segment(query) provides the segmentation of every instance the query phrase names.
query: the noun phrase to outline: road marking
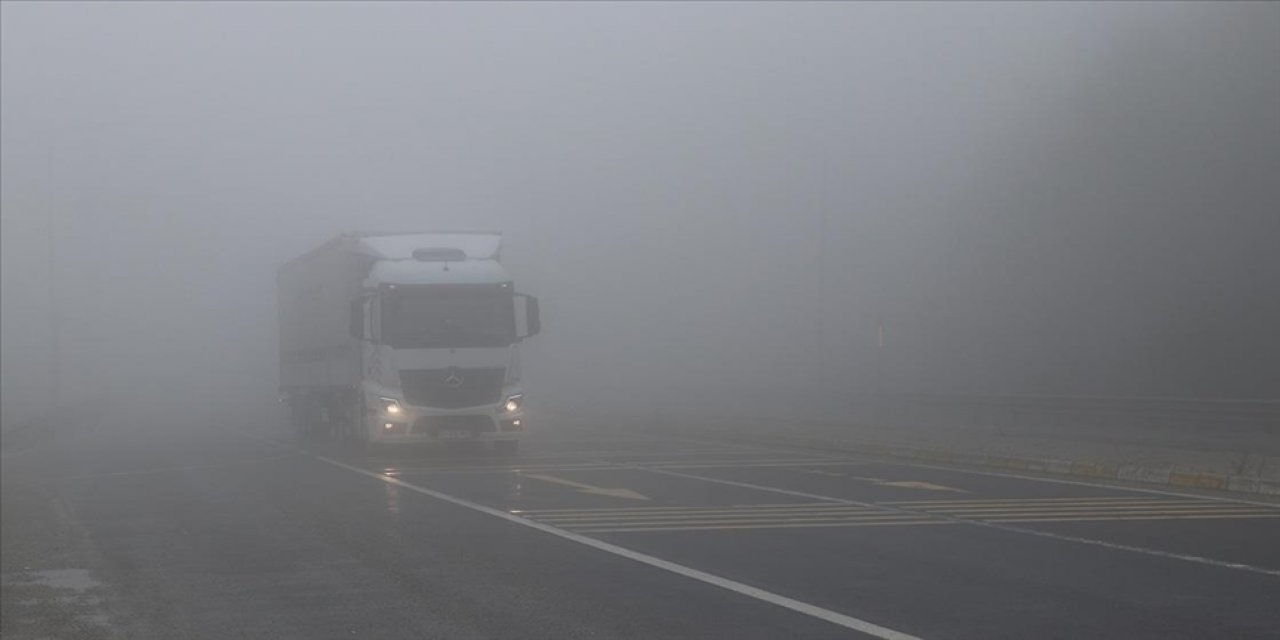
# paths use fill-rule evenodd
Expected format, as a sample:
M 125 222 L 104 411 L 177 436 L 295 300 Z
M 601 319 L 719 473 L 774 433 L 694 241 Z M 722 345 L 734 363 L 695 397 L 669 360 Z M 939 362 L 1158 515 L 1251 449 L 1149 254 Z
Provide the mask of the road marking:
M 987 522 L 1062 522 L 1085 521 L 1111 521 L 1134 520 L 1186 520 L 1209 519 L 1238 519 L 1261 518 L 1280 518 L 1280 512 L 1276 513 L 1247 513 L 1211 515 L 1124 516 L 1092 517 L 1029 518 L 991 518 Z M 1272 573 L 1280 576 L 1280 571 Z
M 627 520 L 679 517 L 721 516 L 725 515 L 749 517 L 763 515 L 767 516 L 790 517 L 819 514 L 838 514 L 857 513 L 880 514 L 888 513 L 898 514 L 894 511 L 876 510 L 855 506 L 835 505 L 827 504 L 820 508 L 799 510 L 793 509 L 715 509 L 671 512 L 665 511 L 638 513 L 611 513 L 551 514 L 534 516 L 537 520 L 561 522 L 570 522 L 578 520 L 596 520 L 604 518 Z
M 618 470 L 616 466 L 605 463 L 585 463 L 581 464 L 543 465 L 510 465 L 477 467 L 455 466 L 415 467 L 382 467 L 382 472 L 390 475 L 403 474 L 414 474 L 418 475 L 433 474 L 503 473 L 518 473 L 524 471 L 610 471 Z
M 1209 516 L 1216 514 L 1265 513 L 1280 515 L 1280 511 L 1259 509 L 1244 507 L 1231 509 L 1209 510 L 1190 507 L 1184 508 L 1167 507 L 1145 510 L 1121 511 L 1104 511 L 1089 509 L 1010 511 L 994 511 L 977 514 L 933 511 L 927 512 L 938 515 L 988 521 L 994 521 L 1000 517 L 1083 516 L 1118 519 L 1128 516 L 1136 516 L 1166 514 L 1191 514 Z
M 314 454 L 308 454 L 318 461 L 395 486 L 567 540 L 764 602 L 781 607 L 885 640 L 921 640 L 920 638 L 863 620 L 742 583 L 583 535 L 531 520 L 493 508 L 409 483 L 399 479 Z
M 854 463 L 843 461 L 813 460 L 773 460 L 767 461 L 743 460 L 741 461 L 678 461 L 651 463 L 628 461 L 619 461 L 612 464 L 642 465 L 663 468 L 752 468 L 818 466 L 858 466 L 859 463 Z
M 1280 513 L 1278 510 L 1259 507 L 1206 504 L 1180 504 L 1171 502 L 1163 504 L 1096 506 L 1085 505 L 1051 506 L 1036 506 L 993 508 L 944 509 L 933 508 L 921 510 L 933 513 L 939 513 L 970 517 L 980 517 L 990 514 L 1062 513 L 1068 513 L 1085 511 L 1102 514 L 1113 513 L 1117 514 L 1172 510 L 1192 510 L 1200 512 L 1233 512 L 1240 511 Z
M 800 472 L 818 475 L 840 477 L 845 477 L 845 474 L 819 469 L 799 469 Z
M 1129 486 L 1054 477 L 1036 476 L 994 471 L 981 470 L 955 465 L 944 465 L 910 461 L 866 454 L 856 454 L 848 453 L 840 455 L 819 453 L 801 448 L 778 445 L 738 445 L 748 450 L 799 455 L 808 455 L 834 461 L 843 460 L 854 462 L 880 464 L 899 467 L 932 469 L 958 473 L 1025 480 L 1039 482 L 1096 488 L 1103 488 L 1116 491 L 1162 495 L 1274 507 L 1279 503 L 1207 494 L 1189 493 L 1152 488 Z M 697 438 L 669 437 L 672 442 L 688 442 L 706 445 L 715 442 Z
M 935 519 L 925 515 L 908 515 L 893 513 L 854 513 L 787 517 L 783 518 L 765 518 L 710 516 L 698 518 L 671 518 L 634 521 L 618 521 L 609 519 L 593 520 L 573 523 L 542 521 L 572 529 L 587 527 L 610 526 L 686 525 L 719 524 L 759 524 L 801 522 L 817 523 L 822 522 L 847 522 L 892 520 L 897 521 L 906 520 Z
M 974 504 L 950 505 L 942 504 L 922 505 L 915 507 L 919 509 L 953 511 L 961 512 L 966 511 L 1013 510 L 1031 508 L 1077 508 L 1084 507 L 1104 509 L 1118 509 L 1170 505 L 1199 505 L 1216 508 L 1267 508 L 1250 505 L 1236 505 L 1203 501 L 1181 500 L 1164 500 L 1155 499 L 1118 502 L 1111 501 L 1101 502 L 1064 502 L 1042 503 L 1037 502 L 992 504 L 986 505 Z M 884 506 L 898 506 L 902 508 L 912 508 L 905 505 L 889 505 Z
M 599 487 L 580 482 L 543 474 L 521 473 L 524 477 L 572 487 L 583 493 L 606 496 L 623 499 L 650 500 L 647 496 L 629 489 L 619 488 L 612 489 Z
M 1072 502 L 1095 501 L 1150 501 L 1158 499 L 1141 497 L 1123 496 L 1119 497 L 1111 496 L 1103 496 L 1093 497 L 1084 496 L 1080 497 L 1026 498 L 983 499 L 967 500 L 924 500 L 902 501 L 886 501 L 876 503 L 884 505 L 897 505 L 909 507 L 918 505 L 923 506 L 931 505 L 992 504 L 1035 502 Z
M 944 486 L 922 481 L 881 481 L 874 483 L 878 485 L 903 488 L 908 488 L 937 491 L 944 491 L 964 493 L 970 493 L 966 490 Z
M 1270 569 L 1198 556 L 1176 553 L 1082 537 L 1060 534 L 1001 523 L 989 522 L 946 514 L 936 515 L 981 527 L 1076 543 L 1170 559 L 1174 559 L 1211 566 L 1276 576 L 1280 576 L 1280 570 Z M 680 477 L 780 494 L 838 503 L 884 508 L 905 513 L 924 513 L 928 512 L 845 499 L 742 482 L 661 469 L 647 469 L 643 467 L 636 467 L 658 474 Z
M 1090 482 L 1057 478 L 1031 476 L 1018 474 L 987 471 L 937 465 L 900 462 L 883 462 L 883 464 L 892 464 L 898 466 L 925 468 L 961 473 L 1007 478 L 1094 488 L 1103 488 L 1118 491 L 1170 496 L 1223 502 L 1275 507 L 1278 503 L 1221 496 L 1171 491 L 1152 488 L 1134 487 L 1096 482 Z
M 868 522 L 831 523 L 807 524 L 803 523 L 791 524 L 729 525 L 695 526 L 673 526 L 653 528 L 629 528 L 631 527 L 578 529 L 579 533 L 633 533 L 656 532 L 706 531 L 729 530 L 779 529 L 816 528 L 846 528 L 880 526 L 950 525 L 964 524 L 959 522 L 947 520 L 932 520 L 922 519 L 915 520 Z
M 525 510 L 511 510 L 510 513 L 523 516 L 545 514 L 577 513 L 614 512 L 674 511 L 679 510 L 698 510 L 712 508 L 707 506 L 633 506 L 631 507 L 592 508 L 569 508 Z M 815 504 L 811 503 L 758 503 L 760 504 L 736 505 L 729 505 L 724 508 L 788 507 L 827 506 L 822 503 Z

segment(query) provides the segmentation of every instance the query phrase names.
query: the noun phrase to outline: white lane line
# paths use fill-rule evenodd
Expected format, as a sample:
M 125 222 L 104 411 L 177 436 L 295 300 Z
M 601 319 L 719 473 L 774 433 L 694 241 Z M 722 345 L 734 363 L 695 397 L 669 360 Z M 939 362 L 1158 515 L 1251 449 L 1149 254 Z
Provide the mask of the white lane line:
M 621 557 L 660 569 L 764 602 L 885 640 L 922 640 L 917 637 L 863 620 L 719 576 L 545 524 L 523 518 L 506 512 L 409 483 L 399 479 L 310 453 L 314 459 L 339 468 L 462 507 Z
M 960 517 L 954 515 L 908 509 L 784 489 L 749 483 L 697 475 L 668 470 L 637 467 L 654 473 L 758 490 L 837 503 L 864 506 L 914 514 L 927 514 L 977 526 L 1027 535 L 1077 543 L 1169 559 L 1174 559 L 1217 567 L 1275 576 L 1280 576 L 1280 570 L 1271 569 L 1192 555 L 1176 553 L 1082 537 L 1053 533 L 1045 531 Z

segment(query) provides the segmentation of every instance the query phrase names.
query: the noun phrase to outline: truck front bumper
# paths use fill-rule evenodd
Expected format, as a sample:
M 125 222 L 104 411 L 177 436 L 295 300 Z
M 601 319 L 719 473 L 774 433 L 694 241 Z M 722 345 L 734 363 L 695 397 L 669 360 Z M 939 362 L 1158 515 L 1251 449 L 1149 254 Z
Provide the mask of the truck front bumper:
M 400 415 L 392 416 L 376 413 L 371 416 L 371 423 L 367 425 L 371 443 L 422 443 L 456 441 L 503 441 L 518 440 L 525 431 L 524 411 L 506 412 L 498 405 L 455 410 L 445 410 L 401 404 Z

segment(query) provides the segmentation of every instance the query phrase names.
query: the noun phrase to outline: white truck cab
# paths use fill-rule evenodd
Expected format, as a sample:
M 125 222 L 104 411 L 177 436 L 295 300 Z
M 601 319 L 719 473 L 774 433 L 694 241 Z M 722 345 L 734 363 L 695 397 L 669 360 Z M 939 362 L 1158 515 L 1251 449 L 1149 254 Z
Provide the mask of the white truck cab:
M 540 330 L 537 298 L 515 293 L 513 280 L 498 259 L 502 236 L 495 232 L 439 232 L 402 234 L 347 234 L 282 267 L 278 276 L 281 317 L 281 389 L 295 416 L 294 423 L 303 434 L 329 433 L 366 443 L 405 443 L 466 440 L 489 441 L 511 448 L 526 429 L 524 395 L 520 382 L 519 342 Z

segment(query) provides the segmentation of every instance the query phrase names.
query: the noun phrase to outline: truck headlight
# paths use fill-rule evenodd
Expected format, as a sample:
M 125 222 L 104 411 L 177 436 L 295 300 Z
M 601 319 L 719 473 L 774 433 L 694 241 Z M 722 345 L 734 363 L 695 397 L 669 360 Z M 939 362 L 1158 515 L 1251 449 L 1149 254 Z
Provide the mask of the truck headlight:
M 505 411 L 509 413 L 517 411 L 521 407 L 523 400 L 522 394 L 515 394 L 507 398 L 504 404 Z
M 402 414 L 403 410 L 397 399 L 385 397 L 380 397 L 379 399 L 382 404 L 383 412 L 388 415 L 395 416 Z

